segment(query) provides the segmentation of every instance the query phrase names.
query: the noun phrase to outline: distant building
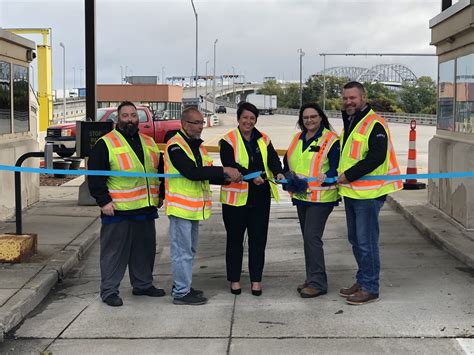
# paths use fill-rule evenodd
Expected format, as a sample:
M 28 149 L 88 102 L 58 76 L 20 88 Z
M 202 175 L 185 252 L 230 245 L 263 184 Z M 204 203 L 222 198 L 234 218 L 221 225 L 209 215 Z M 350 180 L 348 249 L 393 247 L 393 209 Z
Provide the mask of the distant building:
M 0 29 L 0 161 L 1 165 L 14 165 L 19 157 L 25 153 L 39 150 L 38 121 L 38 101 L 30 85 L 30 63 L 34 57 L 35 43 L 22 37 Z M 4 220 L 14 214 L 15 202 L 14 173 L 6 171 L 0 171 L 0 220 Z M 39 201 L 39 174 L 22 174 L 22 205 L 25 207 Z M 28 159 L 22 166 L 39 167 L 39 159 Z
M 128 76 L 124 78 L 125 83 L 134 84 L 158 84 L 158 77 L 156 76 Z
M 183 88 L 175 85 L 145 85 L 113 84 L 97 84 L 97 96 L 98 108 L 117 106 L 121 102 L 125 100 L 131 101 L 137 104 L 148 106 L 156 115 L 165 115 L 171 118 L 180 118 L 182 109 Z

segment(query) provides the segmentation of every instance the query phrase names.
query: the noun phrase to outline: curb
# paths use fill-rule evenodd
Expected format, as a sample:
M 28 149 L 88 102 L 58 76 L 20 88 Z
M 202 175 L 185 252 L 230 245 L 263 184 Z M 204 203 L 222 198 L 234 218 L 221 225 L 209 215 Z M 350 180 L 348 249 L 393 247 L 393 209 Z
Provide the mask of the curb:
M 437 245 L 462 262 L 471 268 L 474 268 L 474 240 L 467 235 L 473 232 L 465 232 L 461 227 L 454 224 L 440 211 L 436 208 L 428 203 L 417 205 L 407 206 L 403 204 L 393 196 L 389 195 L 386 200 L 395 210 L 399 212 L 424 236 L 430 239 Z
M 22 322 L 27 315 L 40 304 L 54 286 L 74 267 L 79 263 L 83 256 L 97 239 L 99 235 L 100 221 L 98 217 L 90 223 L 88 227 L 77 236 L 73 241 L 51 257 L 46 265 L 27 283 L 13 296 L 9 299 L 3 307 L 7 311 L 0 315 L 0 343 L 3 342 L 5 334 Z

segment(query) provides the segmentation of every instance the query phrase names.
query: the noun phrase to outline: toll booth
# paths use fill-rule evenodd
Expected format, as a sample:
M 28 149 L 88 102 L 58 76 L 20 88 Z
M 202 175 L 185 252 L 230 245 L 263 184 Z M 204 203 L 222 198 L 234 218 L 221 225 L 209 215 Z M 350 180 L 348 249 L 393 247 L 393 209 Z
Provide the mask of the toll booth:
M 38 100 L 30 84 L 30 64 L 34 59 L 36 46 L 34 42 L 5 30 L 0 29 L 0 86 L 0 164 L 13 166 L 19 157 L 25 153 L 39 150 L 38 120 L 39 112 Z M 14 174 L 8 171 L 0 171 L 0 222 L 14 215 L 15 211 L 15 199 Z M 25 207 L 39 201 L 39 174 L 22 174 L 22 203 Z M 24 165 L 38 168 L 38 161 L 30 160 Z
M 442 0 L 442 12 L 430 20 L 431 36 L 431 44 L 435 46 L 438 57 L 438 88 L 437 127 L 436 134 L 429 143 L 429 173 L 448 172 L 456 171 L 461 172 L 474 171 L 474 0 L 460 0 L 453 4 L 451 0 Z M 474 229 L 474 178 L 462 178 L 460 179 L 435 179 L 429 180 L 428 189 L 429 202 L 451 217 L 466 229 Z

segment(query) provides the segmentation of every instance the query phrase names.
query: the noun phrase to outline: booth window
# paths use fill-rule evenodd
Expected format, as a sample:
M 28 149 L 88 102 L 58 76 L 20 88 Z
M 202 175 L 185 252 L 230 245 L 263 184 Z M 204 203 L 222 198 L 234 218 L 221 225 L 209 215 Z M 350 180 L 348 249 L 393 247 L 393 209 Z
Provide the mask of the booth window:
M 29 132 L 29 91 L 28 72 L 28 68 L 18 65 L 13 64 L 13 103 L 14 123 L 13 127 L 15 133 L 20 132 Z
M 454 60 L 450 60 L 439 64 L 438 93 L 437 127 L 439 129 L 453 131 L 454 129 L 454 96 L 455 92 L 454 87 Z
M 456 103 L 455 126 L 455 131 L 466 133 L 473 133 L 474 119 L 474 53 L 457 58 L 456 69 Z
M 6 62 L 0 61 L 0 134 L 7 134 L 11 133 L 11 111 L 12 107 L 11 102 L 11 67 L 10 63 Z

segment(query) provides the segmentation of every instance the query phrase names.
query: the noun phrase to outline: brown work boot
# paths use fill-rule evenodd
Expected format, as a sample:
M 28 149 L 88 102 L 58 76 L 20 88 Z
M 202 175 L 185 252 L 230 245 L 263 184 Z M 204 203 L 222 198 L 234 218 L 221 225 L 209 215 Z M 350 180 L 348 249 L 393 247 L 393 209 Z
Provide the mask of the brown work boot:
M 372 294 L 360 289 L 353 294 L 347 297 L 346 301 L 348 304 L 355 305 L 362 305 L 371 302 L 377 301 L 380 295 L 376 294 Z
M 349 288 L 341 288 L 339 292 L 339 295 L 346 298 L 353 294 L 359 290 L 360 290 L 360 286 L 356 283 L 355 283 Z
M 301 293 L 301 290 L 307 287 L 308 287 L 308 283 L 305 281 L 304 283 L 297 286 L 297 292 L 300 293 Z
M 327 293 L 326 291 L 321 291 L 313 287 L 309 286 L 304 288 L 303 288 L 300 293 L 300 296 L 303 298 L 312 298 L 317 297 L 323 295 Z

